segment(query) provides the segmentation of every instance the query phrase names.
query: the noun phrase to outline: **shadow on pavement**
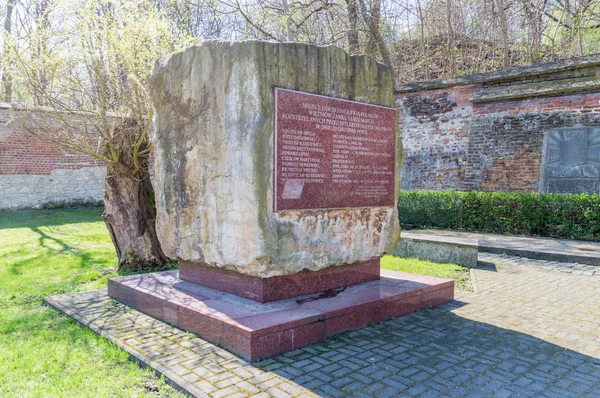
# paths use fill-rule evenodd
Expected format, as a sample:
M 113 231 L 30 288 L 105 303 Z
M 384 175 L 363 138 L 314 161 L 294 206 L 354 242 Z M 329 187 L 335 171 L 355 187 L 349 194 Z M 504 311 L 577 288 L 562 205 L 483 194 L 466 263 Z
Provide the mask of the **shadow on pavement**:
M 492 272 L 497 272 L 497 269 L 495 264 L 490 262 L 483 261 L 479 260 L 481 261 L 478 261 L 477 266 L 476 268 L 480 270 Z
M 443 396 L 466 397 L 600 397 L 600 359 L 583 355 L 525 334 L 456 316 L 452 310 L 465 304 L 455 301 L 437 308 L 418 312 L 375 326 L 334 336 L 320 343 L 257 363 L 257 367 L 277 374 L 321 396 L 344 397 L 439 397 Z

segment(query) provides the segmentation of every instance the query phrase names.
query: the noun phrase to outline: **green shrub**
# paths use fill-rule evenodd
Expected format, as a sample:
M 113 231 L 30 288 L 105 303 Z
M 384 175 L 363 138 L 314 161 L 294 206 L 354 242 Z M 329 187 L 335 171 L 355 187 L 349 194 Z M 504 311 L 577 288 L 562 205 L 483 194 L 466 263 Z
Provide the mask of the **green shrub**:
M 435 228 L 519 235 L 524 235 L 591 240 L 600 240 L 600 197 L 596 194 L 556 194 L 465 192 L 450 191 L 408 191 L 402 193 L 398 204 L 401 225 L 405 228 Z

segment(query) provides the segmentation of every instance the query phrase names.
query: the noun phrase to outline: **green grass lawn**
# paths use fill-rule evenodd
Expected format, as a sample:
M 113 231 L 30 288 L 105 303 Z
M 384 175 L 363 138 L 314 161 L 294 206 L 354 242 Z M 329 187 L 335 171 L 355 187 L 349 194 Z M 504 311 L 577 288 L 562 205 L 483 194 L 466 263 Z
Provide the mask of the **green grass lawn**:
M 43 297 L 61 293 L 102 288 L 106 287 L 107 279 L 117 275 L 115 268 L 117 261 L 111 241 L 101 217 L 101 209 L 64 210 L 0 213 L 0 397 L 94 397 L 175 396 L 179 394 L 162 381 L 156 378 L 150 370 L 143 370 L 129 360 L 126 352 L 65 316 L 41 304 Z M 458 288 L 470 289 L 469 269 L 453 264 L 439 264 L 390 256 L 382 258 L 383 268 L 456 279 Z M 145 387 L 149 384 L 157 384 L 159 392 L 149 392 Z
M 402 258 L 388 255 L 381 258 L 381 267 L 385 269 L 444 278 L 455 279 L 455 287 L 462 290 L 473 291 L 470 276 L 470 269 L 464 266 L 448 263 L 441 264 L 428 261 L 423 261 L 413 258 Z
M 71 210 L 0 213 L 0 397 L 121 397 L 144 396 L 178 396 L 177 392 L 153 375 L 150 370 L 144 370 L 129 360 L 126 352 L 65 316 L 41 304 L 43 297 L 59 293 L 102 288 L 106 286 L 108 277 L 116 276 L 114 268 L 117 261 L 114 250 L 98 209 Z M 159 387 L 159 392 L 148 392 L 145 387 L 151 382 Z

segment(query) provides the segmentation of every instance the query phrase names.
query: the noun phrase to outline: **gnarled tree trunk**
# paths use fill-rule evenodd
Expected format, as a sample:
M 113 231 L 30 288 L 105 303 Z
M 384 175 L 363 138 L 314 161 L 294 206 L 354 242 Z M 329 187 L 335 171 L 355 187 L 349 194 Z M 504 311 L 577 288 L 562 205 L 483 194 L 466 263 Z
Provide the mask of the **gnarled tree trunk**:
M 148 174 L 140 179 L 124 174 L 113 169 L 109 165 L 105 185 L 104 199 L 105 207 L 103 217 L 116 250 L 119 260 L 119 269 L 125 269 L 138 270 L 146 268 L 152 268 L 166 264 L 169 260 L 162 251 L 155 227 L 156 211 L 154 207 L 154 191 Z
M 136 270 L 159 267 L 169 262 L 169 258 L 163 253 L 155 228 L 156 213 L 154 193 L 149 174 L 149 161 L 148 144 L 146 140 L 139 142 L 140 132 L 140 125 L 134 120 L 125 120 L 115 134 L 112 149 L 107 145 L 106 152 L 112 152 L 114 164 L 107 164 L 104 197 L 105 209 L 103 217 L 116 250 L 119 260 L 119 269 L 125 269 Z

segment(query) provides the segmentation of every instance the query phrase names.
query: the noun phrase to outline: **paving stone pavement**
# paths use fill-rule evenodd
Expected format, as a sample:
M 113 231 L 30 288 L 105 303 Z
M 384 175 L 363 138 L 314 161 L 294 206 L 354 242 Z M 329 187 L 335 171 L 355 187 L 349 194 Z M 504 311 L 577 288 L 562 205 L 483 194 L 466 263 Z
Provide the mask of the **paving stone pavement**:
M 600 266 L 574 263 L 569 263 L 556 261 L 538 260 L 534 260 L 523 257 L 517 257 L 506 255 L 482 253 L 478 256 L 478 260 L 483 261 L 487 261 L 511 265 L 531 267 L 536 267 L 549 270 L 554 270 L 569 273 L 600 277 Z
M 564 266 L 507 256 L 480 254 L 480 266 L 472 271 L 476 292 L 456 291 L 456 301 L 439 307 L 422 311 L 357 331 L 343 333 L 317 344 L 250 365 L 226 351 L 192 335 L 155 320 L 110 299 L 104 290 L 55 296 L 47 299 L 49 304 L 72 316 L 125 349 L 135 358 L 152 366 L 176 384 L 197 396 L 226 397 L 500 397 L 600 397 L 600 278 L 595 274 L 589 275 L 560 272 L 560 267 L 576 268 L 574 264 Z

